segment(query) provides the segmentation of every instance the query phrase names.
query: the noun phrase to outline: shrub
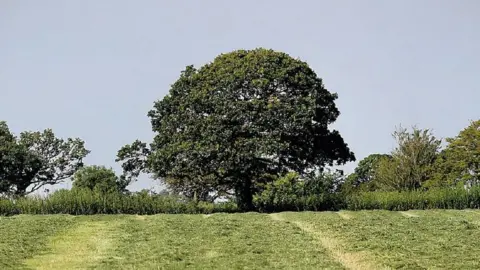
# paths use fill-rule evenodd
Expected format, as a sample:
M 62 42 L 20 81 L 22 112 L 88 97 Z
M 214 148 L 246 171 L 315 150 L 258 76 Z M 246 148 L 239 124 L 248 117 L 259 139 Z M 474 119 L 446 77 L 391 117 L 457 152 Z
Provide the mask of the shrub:
M 314 211 L 335 210 L 339 209 L 342 204 L 342 197 L 340 193 L 336 192 L 339 182 L 338 182 L 340 174 L 327 172 L 313 175 L 304 179 L 300 179 L 298 174 L 294 173 L 289 173 L 273 182 L 266 185 L 264 191 L 254 196 L 254 204 L 257 209 L 262 212 L 295 211 L 305 211 L 309 210 Z
M 92 190 L 96 190 L 103 193 L 116 191 L 120 192 L 124 192 L 129 183 L 126 179 L 121 177 L 117 177 L 113 169 L 102 166 L 88 166 L 80 169 L 74 174 L 73 179 L 73 189 L 82 188 L 86 188 Z
M 299 201 L 298 199 L 302 192 L 301 184 L 298 180 L 298 174 L 294 173 L 289 173 L 283 177 L 279 178 L 272 183 L 268 183 L 265 187 L 264 191 L 260 193 L 255 195 L 253 201 L 255 207 L 261 211 L 269 212 L 282 210 L 285 211 L 290 211 L 294 210 L 299 211 Z

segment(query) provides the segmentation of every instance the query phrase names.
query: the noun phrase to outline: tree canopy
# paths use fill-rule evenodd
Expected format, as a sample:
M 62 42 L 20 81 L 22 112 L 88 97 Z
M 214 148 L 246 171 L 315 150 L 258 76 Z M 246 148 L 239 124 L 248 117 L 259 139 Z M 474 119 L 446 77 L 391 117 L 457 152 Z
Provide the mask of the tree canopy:
M 441 140 L 437 139 L 428 129 L 421 129 L 414 127 L 411 132 L 404 128 L 399 127 L 392 135 L 396 140 L 398 145 L 391 153 L 391 158 L 387 159 L 381 159 L 376 169 L 375 174 L 376 182 L 381 189 L 388 190 L 415 190 L 421 188 L 426 182 L 432 178 L 434 172 L 433 167 L 439 152 L 441 144 Z
M 6 122 L 0 122 L 0 193 L 10 195 L 25 195 L 35 191 L 46 185 L 51 185 L 56 184 L 72 176 L 83 164 L 82 160 L 89 152 L 84 146 L 84 142 L 78 138 L 72 139 L 73 138 L 63 139 L 57 138 L 51 129 L 47 129 L 42 132 L 37 131 L 33 132 L 29 131 L 23 132 L 17 138 L 9 129 Z
M 360 161 L 352 174 L 347 177 L 344 189 L 349 189 L 345 191 L 359 190 L 366 191 L 372 191 L 376 189 L 376 184 L 374 180 L 377 168 L 379 164 L 382 159 L 391 159 L 391 155 L 387 154 L 371 154 Z
M 463 184 L 476 185 L 480 184 L 480 120 L 472 121 L 469 126 L 464 129 L 454 138 L 448 138 L 445 140 L 449 143 L 446 148 L 442 151 L 436 163 L 435 174 L 432 185 L 437 186 L 449 186 L 459 184 L 457 183 Z
M 148 113 L 155 136 L 149 148 L 139 142 L 126 146 L 119 151 L 118 160 L 123 162 L 126 173 L 144 170 L 152 173 L 155 177 L 187 186 L 208 186 L 215 190 L 233 189 L 241 208 L 252 209 L 252 194 L 273 176 L 293 171 L 302 174 L 329 165 L 342 164 L 356 159 L 337 130 L 329 130 L 329 125 L 333 123 L 340 114 L 334 102 L 338 96 L 326 89 L 323 82 L 307 64 L 284 53 L 261 48 L 252 50 L 239 50 L 220 55 L 199 69 L 189 66 L 183 71 L 166 96 L 154 104 L 154 108 Z M 144 159 L 134 153 L 144 153 L 148 157 Z
M 80 169 L 74 174 L 73 179 L 73 183 L 72 188 L 84 188 L 97 191 L 104 193 L 109 192 L 125 192 L 128 185 L 129 181 L 122 177 L 118 177 L 112 169 L 104 166 L 97 166 L 87 166 Z

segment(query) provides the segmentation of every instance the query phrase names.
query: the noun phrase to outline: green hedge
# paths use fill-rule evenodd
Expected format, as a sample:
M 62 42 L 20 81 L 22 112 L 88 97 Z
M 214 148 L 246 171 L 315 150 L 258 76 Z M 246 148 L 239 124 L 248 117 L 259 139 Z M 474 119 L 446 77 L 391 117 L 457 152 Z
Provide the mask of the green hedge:
M 16 199 L 0 199 L 0 215 L 31 214 L 63 214 L 82 215 L 105 214 L 134 214 L 145 215 L 165 213 L 174 214 L 206 214 L 218 212 L 238 212 L 239 210 L 234 202 L 216 203 L 196 202 L 188 201 L 180 197 L 160 195 L 152 195 L 145 193 L 136 193 L 129 195 L 114 193 L 104 194 L 87 190 L 59 190 L 44 198 L 38 197 L 27 197 Z M 376 209 L 391 210 L 432 209 L 453 209 L 480 208 L 480 187 L 475 187 L 468 190 L 461 188 L 453 188 L 424 191 L 394 192 L 364 192 L 345 197 L 340 193 L 299 196 L 290 194 L 279 194 L 278 189 L 274 196 L 257 196 L 255 202 L 258 211 L 263 212 L 298 211 L 318 211 L 346 209 L 351 210 L 372 210 Z
M 160 195 L 152 195 L 145 193 L 135 193 L 130 195 L 126 195 L 117 193 L 110 193 L 104 194 L 88 190 L 75 189 L 71 190 L 59 190 L 44 198 L 38 197 L 27 197 L 16 199 L 0 199 L 0 215 L 31 214 L 63 214 L 82 215 L 105 214 L 133 214 L 146 215 L 164 213 L 189 213 L 193 214 L 200 213 L 207 214 L 217 212 L 236 212 L 237 208 L 235 204 L 230 202 L 222 203 L 212 203 L 187 201 L 179 197 Z
M 468 190 L 461 188 L 453 188 L 437 189 L 426 191 L 392 192 L 369 192 L 352 195 L 346 198 L 345 208 L 349 210 L 371 210 L 375 209 L 392 210 L 429 209 L 457 209 L 480 208 L 480 187 L 474 187 Z
M 424 191 L 384 192 L 363 192 L 345 196 L 340 193 L 322 193 L 315 195 L 299 196 L 298 193 L 280 192 L 277 188 L 276 192 L 271 193 L 265 192 L 255 198 L 255 205 L 259 211 L 264 212 L 295 211 L 333 211 L 341 209 L 350 210 L 395 210 L 400 211 L 414 209 L 471 209 L 480 208 L 480 187 L 474 187 L 470 189 L 458 188 L 452 188 L 436 189 Z
M 325 193 L 317 195 L 297 196 L 287 196 L 271 198 L 265 198 L 257 197 L 254 204 L 258 211 L 263 212 L 299 211 L 334 211 L 342 209 L 343 204 L 343 198 L 341 194 L 332 194 Z

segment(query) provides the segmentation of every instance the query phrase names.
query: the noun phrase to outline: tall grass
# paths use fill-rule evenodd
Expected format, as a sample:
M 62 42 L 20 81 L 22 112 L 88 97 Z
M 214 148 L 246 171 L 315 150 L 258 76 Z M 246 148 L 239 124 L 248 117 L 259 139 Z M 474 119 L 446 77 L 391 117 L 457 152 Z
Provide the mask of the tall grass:
M 353 210 L 371 210 L 375 209 L 392 210 L 398 210 L 400 211 L 414 209 L 457 209 L 480 208 L 480 187 L 474 187 L 468 190 L 463 188 L 448 188 L 425 191 L 391 192 L 368 192 L 355 194 L 347 197 L 345 203 L 346 209 Z
M 381 192 L 365 192 L 344 196 L 340 193 L 300 196 L 293 194 L 288 194 L 278 193 L 273 196 L 256 196 L 255 205 L 259 211 L 264 212 L 297 211 L 328 211 L 344 209 L 349 210 L 387 210 L 400 211 L 414 209 L 469 209 L 480 208 L 480 187 L 474 187 L 470 189 L 456 188 L 433 189 L 426 191 Z
M 155 195 L 144 193 L 136 193 L 128 195 L 116 193 L 102 193 L 79 189 L 59 190 L 46 197 L 27 197 L 15 199 L 0 198 L 0 215 L 33 214 L 63 214 L 82 215 L 105 214 L 133 214 L 146 215 L 163 213 L 174 214 L 206 214 L 218 212 L 236 212 L 240 211 L 233 202 L 217 203 L 193 202 L 177 196 Z M 367 192 L 350 195 L 345 197 L 338 193 L 301 196 L 277 196 L 257 199 L 254 204 L 260 212 L 297 211 L 318 211 L 346 209 L 351 210 L 372 210 L 376 209 L 391 210 L 430 209 L 455 209 L 480 208 L 480 187 L 474 187 L 468 190 L 461 188 L 452 188 L 423 191 L 395 192 Z
M 31 214 L 63 214 L 82 215 L 105 214 L 133 214 L 146 215 L 164 213 L 174 214 L 177 213 L 200 213 L 207 214 L 217 212 L 237 212 L 236 204 L 230 202 L 222 203 L 211 203 L 187 201 L 180 197 L 160 195 L 153 195 L 145 193 L 136 193 L 128 195 L 116 193 L 101 193 L 83 189 L 74 189 L 72 190 L 59 190 L 46 197 L 27 197 L 16 199 L 0 199 L 0 215 Z

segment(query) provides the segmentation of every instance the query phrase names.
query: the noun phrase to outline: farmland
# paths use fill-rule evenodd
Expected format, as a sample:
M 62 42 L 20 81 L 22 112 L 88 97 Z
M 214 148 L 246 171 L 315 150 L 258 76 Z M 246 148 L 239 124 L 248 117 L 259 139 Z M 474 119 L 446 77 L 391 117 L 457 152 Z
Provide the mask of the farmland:
M 369 269 L 403 268 L 410 269 L 439 268 L 448 269 L 471 269 L 480 267 L 477 257 L 480 251 L 477 240 L 480 236 L 480 210 L 423 210 L 399 212 L 381 211 L 303 212 L 299 213 L 289 212 L 270 214 L 255 213 L 198 215 L 100 215 L 82 216 L 60 215 L 22 215 L 0 218 L 0 269 L 7 269 L 184 269 Z

